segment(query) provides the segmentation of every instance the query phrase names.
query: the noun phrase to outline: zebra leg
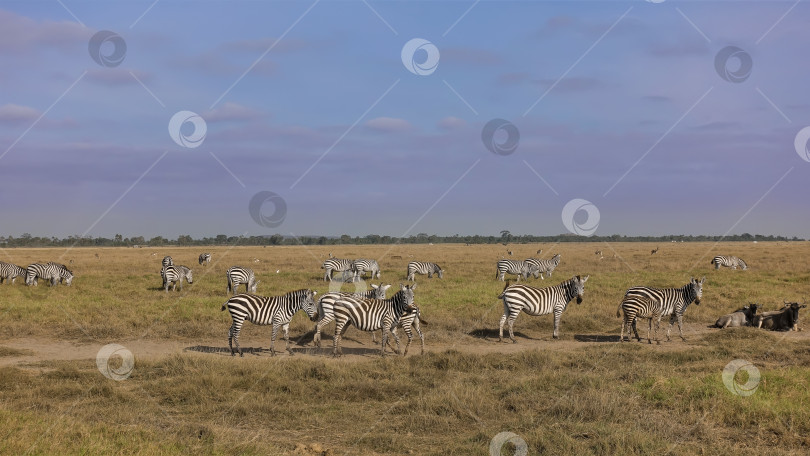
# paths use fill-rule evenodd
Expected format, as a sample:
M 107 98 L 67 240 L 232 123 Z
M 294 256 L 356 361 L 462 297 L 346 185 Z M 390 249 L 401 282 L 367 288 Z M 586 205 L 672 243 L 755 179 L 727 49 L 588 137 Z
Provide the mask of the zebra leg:
M 342 323 L 338 320 L 336 320 L 335 335 L 333 341 L 333 345 L 334 349 L 333 352 L 333 356 L 336 357 L 342 356 L 342 351 L 341 344 L 342 336 L 348 328 L 349 324 L 349 321 Z
M 273 324 L 271 335 L 271 339 L 270 350 L 271 356 L 275 356 L 274 343 L 278 332 L 279 326 L 278 324 Z
M 678 315 L 677 320 L 678 324 L 679 334 L 682 340 L 685 341 L 686 341 L 686 339 L 683 334 L 682 327 L 682 315 Z
M 651 344 L 651 338 L 650 338 L 652 330 L 652 318 L 649 319 L 648 334 L 648 344 Z
M 294 352 L 290 349 L 289 338 L 289 323 L 282 325 L 282 329 L 284 333 L 285 341 L 285 350 L 289 353 L 290 357 L 294 355 Z
M 562 311 L 560 309 L 559 311 L 555 309 L 554 316 L 554 318 L 553 339 L 559 339 L 559 329 Z
M 671 314 L 670 323 L 668 327 L 666 335 L 667 339 L 667 341 L 671 341 L 670 334 L 672 328 L 674 324 L 676 317 L 675 313 Z
M 377 343 L 376 334 L 376 332 L 372 331 L 372 343 L 375 344 Z
M 420 338 L 421 342 L 421 355 L 424 355 L 424 336 L 420 328 L 419 321 L 419 317 L 417 314 L 417 317 L 414 322 L 415 328 Z
M 507 317 L 507 312 L 506 309 L 500 320 L 499 325 L 499 342 L 503 342 L 503 330 Z
M 406 356 L 408 352 L 409 346 L 410 346 L 412 342 L 413 336 L 410 326 L 407 327 L 403 326 L 403 330 L 404 330 L 406 334 L 408 339 L 404 351 L 403 356 Z M 394 332 L 395 336 L 397 334 Z M 393 330 L 396 331 L 396 328 Z
M 655 339 L 657 344 L 660 345 L 660 340 L 658 336 L 662 315 L 659 315 L 657 321 L 656 320 Z
M 316 325 L 315 329 L 316 333 L 313 339 L 313 344 L 320 348 L 321 348 L 321 332 L 322 328 L 334 320 L 334 315 L 325 315 Z
M 233 325 L 229 328 L 228 333 L 228 342 L 232 357 L 235 356 L 235 355 L 233 347 Z
M 634 316 L 631 321 L 632 329 L 636 339 L 640 342 L 641 340 L 637 330 L 637 318 L 638 317 Z

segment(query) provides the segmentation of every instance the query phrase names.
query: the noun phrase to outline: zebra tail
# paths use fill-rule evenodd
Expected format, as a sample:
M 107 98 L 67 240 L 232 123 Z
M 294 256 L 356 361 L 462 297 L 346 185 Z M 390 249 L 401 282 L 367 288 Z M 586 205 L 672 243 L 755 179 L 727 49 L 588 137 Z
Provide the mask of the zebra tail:
M 622 305 L 624 301 L 622 301 L 619 305 L 617 309 L 616 317 L 619 318 L 621 318 L 621 313 Z
M 221 306 L 221 311 L 225 311 L 227 307 L 227 305 L 229 301 L 228 301 Z
M 510 285 L 510 280 L 507 279 L 505 283 L 504 289 L 500 295 L 498 295 L 498 299 L 503 299 L 505 291 Z

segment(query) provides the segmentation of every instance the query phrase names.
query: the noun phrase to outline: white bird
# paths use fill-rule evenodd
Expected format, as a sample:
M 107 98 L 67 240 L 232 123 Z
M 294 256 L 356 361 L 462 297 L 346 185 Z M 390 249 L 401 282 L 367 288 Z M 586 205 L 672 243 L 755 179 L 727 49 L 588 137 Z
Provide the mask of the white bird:
M 276 273 L 278 274 L 280 271 L 281 270 L 277 270 Z

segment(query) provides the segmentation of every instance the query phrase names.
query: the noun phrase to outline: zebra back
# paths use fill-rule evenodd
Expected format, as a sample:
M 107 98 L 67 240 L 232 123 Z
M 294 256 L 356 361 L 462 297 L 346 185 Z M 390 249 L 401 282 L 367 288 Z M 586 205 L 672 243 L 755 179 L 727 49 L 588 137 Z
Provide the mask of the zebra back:
M 257 284 L 260 282 L 255 279 L 254 271 L 250 268 L 238 266 L 231 266 L 226 272 L 227 281 L 228 281 L 227 291 L 230 292 L 236 293 L 236 290 L 240 284 L 246 284 L 246 289 L 247 293 L 255 293 L 257 289 Z
M 509 285 L 508 282 L 498 298 L 503 299 L 505 307 L 510 309 L 510 313 L 521 310 L 531 315 L 543 315 L 557 311 L 562 312 L 570 301 L 576 298 L 578 304 L 582 303 L 584 291 L 584 284 L 590 277 L 575 276 L 557 285 L 541 288 L 520 284 Z
M 26 277 L 26 270 L 14 264 L 10 263 L 0 262 L 0 279 L 10 279 L 13 281 L 16 277 L 21 276 Z
M 345 296 L 334 303 L 334 312 L 340 328 L 344 327 L 349 321 L 361 330 L 370 331 L 382 329 L 389 323 L 391 328 L 396 327 L 402 315 L 411 310 L 414 300 L 414 290 L 416 286 L 401 285 L 400 290 L 389 299 L 358 298 Z M 336 334 L 338 330 L 336 326 Z
M 694 301 L 698 306 L 702 297 L 702 286 L 705 281 L 705 276 L 699 281 L 692 277 L 689 283 L 679 288 L 666 288 L 662 289 L 643 286 L 633 287 L 627 290 L 619 308 L 632 308 L 640 305 L 645 299 L 661 303 L 662 316 L 673 315 L 683 315 L 687 307 Z
M 227 308 L 234 322 L 249 321 L 258 325 L 281 325 L 289 323 L 294 315 L 300 310 L 304 310 L 313 321 L 317 319 L 318 313 L 314 299 L 317 292 L 307 289 L 301 289 L 289 292 L 284 295 L 267 297 L 250 294 L 239 294 L 231 297 L 227 302 L 222 305 L 221 310 L 223 311 Z
M 371 284 L 371 288 L 363 292 L 357 292 L 351 293 L 338 291 L 325 293 L 318 301 L 318 308 L 319 318 L 323 319 L 327 317 L 333 316 L 333 308 L 336 301 L 344 297 L 379 299 L 386 299 L 386 290 L 392 286 L 390 284 L 384 285 Z
M 26 268 L 26 279 L 25 281 L 26 285 L 37 285 L 37 278 L 41 278 L 45 280 L 50 280 L 52 286 L 59 282 L 61 280 L 61 276 L 59 268 L 52 264 L 33 263 Z

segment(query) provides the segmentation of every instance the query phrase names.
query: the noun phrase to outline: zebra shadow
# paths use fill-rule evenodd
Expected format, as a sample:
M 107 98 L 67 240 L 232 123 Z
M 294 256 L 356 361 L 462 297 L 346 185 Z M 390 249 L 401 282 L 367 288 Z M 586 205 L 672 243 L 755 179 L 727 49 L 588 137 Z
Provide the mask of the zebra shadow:
M 328 347 L 324 344 L 321 348 L 313 347 L 291 347 L 291 351 L 296 354 L 301 354 L 317 356 L 326 356 L 330 357 L 333 356 L 333 348 L 331 342 Z M 349 347 L 342 346 L 342 351 L 343 355 L 375 356 L 379 356 L 380 351 L 379 348 Z M 390 351 L 389 349 L 389 354 L 393 354 Z
M 585 334 L 577 334 L 573 336 L 575 340 L 581 342 L 587 342 L 591 343 L 598 342 L 620 342 L 620 335 L 607 335 Z
M 202 353 L 210 353 L 231 356 L 231 349 L 227 347 L 216 347 L 200 345 L 193 346 L 184 348 L 184 351 L 190 351 Z M 269 353 L 269 349 L 263 349 L 260 347 L 241 347 L 243 354 L 250 354 L 258 356 L 265 352 Z
M 493 339 L 497 340 L 499 337 L 499 329 L 485 328 L 473 330 L 467 333 L 470 336 L 481 339 L 488 340 Z M 537 338 L 532 338 L 521 332 L 516 331 L 513 336 L 531 340 L 542 340 Z M 504 338 L 508 340 L 508 331 L 505 327 L 504 332 Z

